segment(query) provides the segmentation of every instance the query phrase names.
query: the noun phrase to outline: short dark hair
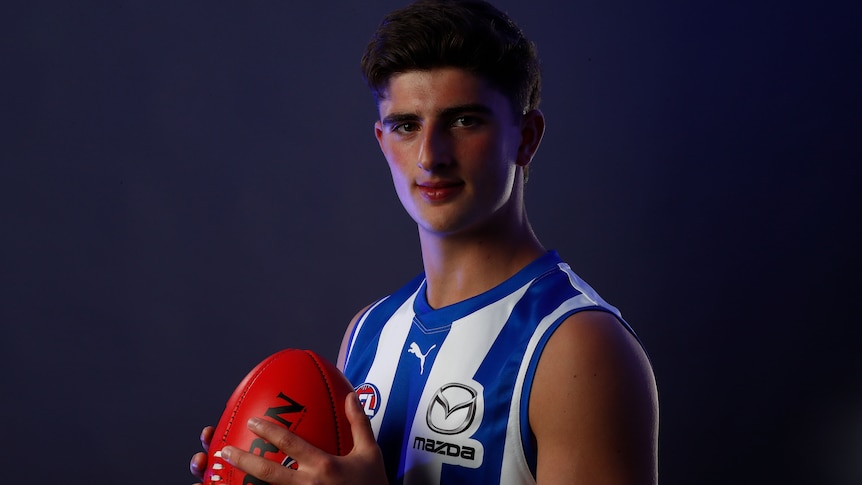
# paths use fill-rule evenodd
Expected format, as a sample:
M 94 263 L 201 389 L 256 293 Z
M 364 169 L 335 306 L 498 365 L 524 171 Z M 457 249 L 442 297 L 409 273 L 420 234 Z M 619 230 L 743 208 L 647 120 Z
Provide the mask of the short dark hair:
M 420 0 L 410 5 L 394 11 L 384 18 L 367 46 L 361 61 L 362 73 L 378 104 L 383 97 L 393 75 L 415 70 L 427 70 L 443 67 L 455 67 L 464 69 L 482 78 L 501 91 L 509 100 L 517 116 L 539 107 L 541 83 L 539 62 L 535 46 L 509 16 L 492 5 L 482 0 Z

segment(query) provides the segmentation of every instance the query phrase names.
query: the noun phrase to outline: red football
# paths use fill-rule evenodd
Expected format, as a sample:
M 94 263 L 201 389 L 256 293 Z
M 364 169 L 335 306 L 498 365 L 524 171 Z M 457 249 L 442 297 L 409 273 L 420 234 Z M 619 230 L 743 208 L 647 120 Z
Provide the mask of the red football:
M 286 349 L 276 353 L 261 362 L 246 376 L 233 393 L 215 430 L 208 454 L 208 466 L 204 476 L 204 485 L 236 485 L 264 483 L 231 466 L 220 458 L 220 450 L 228 444 L 294 468 L 298 465 L 274 446 L 248 430 L 246 423 L 251 417 L 260 417 L 283 426 L 315 446 L 331 454 L 346 455 L 352 448 L 352 435 L 344 408 L 345 398 L 353 389 L 350 383 L 336 367 L 311 350 Z

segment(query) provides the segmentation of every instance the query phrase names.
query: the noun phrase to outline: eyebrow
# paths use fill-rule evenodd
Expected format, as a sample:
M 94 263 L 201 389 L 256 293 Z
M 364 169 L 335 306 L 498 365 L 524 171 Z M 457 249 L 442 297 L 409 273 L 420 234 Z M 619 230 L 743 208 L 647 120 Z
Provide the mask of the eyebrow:
M 493 115 L 493 110 L 486 105 L 478 103 L 474 103 L 472 104 L 461 105 L 443 109 L 439 114 L 442 117 L 450 117 L 466 113 L 475 113 L 489 115 Z
M 479 103 L 473 103 L 469 104 L 459 105 L 442 109 L 437 113 L 440 118 L 450 118 L 467 113 L 475 113 L 487 115 L 493 115 L 494 113 L 492 109 L 486 105 Z M 412 113 L 406 112 L 404 113 L 393 113 L 383 118 L 380 122 L 385 125 L 391 125 L 406 122 L 418 121 L 421 117 Z

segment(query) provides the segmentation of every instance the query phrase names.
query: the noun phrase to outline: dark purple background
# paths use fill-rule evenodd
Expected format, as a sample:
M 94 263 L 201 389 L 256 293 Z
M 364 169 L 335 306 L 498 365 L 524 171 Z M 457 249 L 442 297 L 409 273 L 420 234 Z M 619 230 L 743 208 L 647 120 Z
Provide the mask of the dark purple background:
M 190 483 L 187 464 L 202 425 L 215 423 L 231 390 L 255 363 L 282 347 L 311 348 L 334 360 L 342 330 L 357 309 L 397 287 L 421 268 L 415 229 L 398 204 L 371 130 L 376 111 L 357 71 L 362 47 L 383 14 L 403 2 L 199 2 L 37 1 L 2 7 L 0 253 L 1 464 L 4 483 Z M 500 0 L 539 46 L 545 73 L 544 105 L 549 126 L 527 189 L 534 227 L 547 246 L 557 248 L 636 328 L 652 354 L 661 398 L 660 472 L 664 484 L 862 483 L 862 364 L 858 313 L 862 112 L 862 41 L 859 2 L 581 2 Z

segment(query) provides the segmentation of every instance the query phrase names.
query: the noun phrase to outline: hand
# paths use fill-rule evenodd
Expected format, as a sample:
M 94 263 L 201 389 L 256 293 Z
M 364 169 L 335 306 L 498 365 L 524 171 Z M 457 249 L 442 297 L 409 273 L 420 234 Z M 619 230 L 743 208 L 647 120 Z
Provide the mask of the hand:
M 213 435 L 215 429 L 211 426 L 207 426 L 202 431 L 200 437 L 201 443 L 205 451 L 194 454 L 190 462 L 190 472 L 202 481 L 207 464 L 207 454 Z M 195 485 L 201 485 L 199 483 Z
M 287 468 L 278 463 L 230 446 L 222 448 L 222 458 L 232 465 L 272 485 L 365 483 L 375 485 L 386 484 L 387 480 L 381 452 L 375 440 L 370 423 L 359 403 L 354 392 L 347 396 L 345 404 L 346 414 L 350 423 L 354 446 L 350 453 L 345 456 L 331 455 L 313 446 L 281 426 L 256 418 L 249 420 L 248 427 L 257 435 L 278 447 L 280 451 L 295 459 L 299 465 L 298 471 Z

